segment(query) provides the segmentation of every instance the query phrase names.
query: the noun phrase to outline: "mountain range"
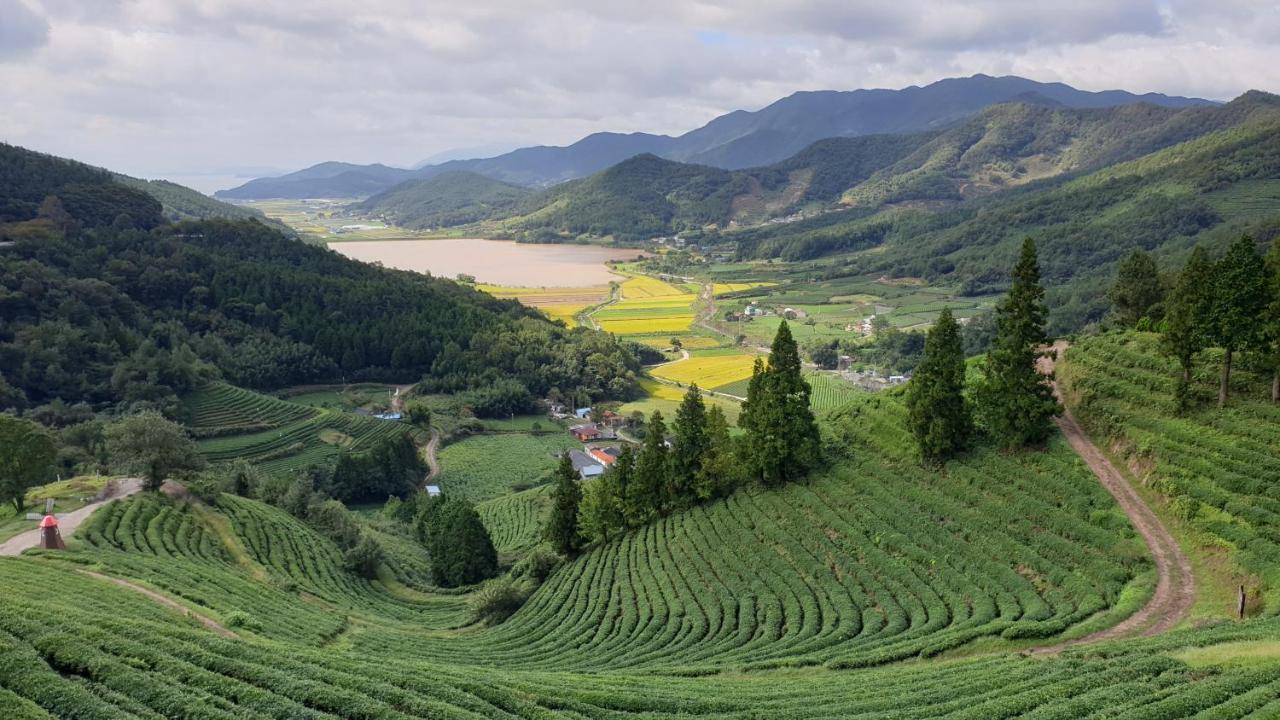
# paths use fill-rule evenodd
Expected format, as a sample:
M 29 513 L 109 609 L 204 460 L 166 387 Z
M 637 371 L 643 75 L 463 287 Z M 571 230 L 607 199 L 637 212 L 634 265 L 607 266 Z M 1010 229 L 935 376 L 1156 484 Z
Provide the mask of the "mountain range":
M 215 195 L 227 199 L 334 197 L 368 197 L 409 179 L 426 179 L 445 172 L 469 171 L 508 183 L 541 188 L 588 175 L 645 152 L 658 157 L 733 170 L 780 162 L 815 142 L 826 138 L 909 133 L 943 128 L 995 104 L 1013 101 L 1078 108 L 1098 108 L 1141 103 L 1174 108 L 1214 105 L 1207 100 L 1150 93 L 1142 95 L 1116 90 L 1088 92 L 1059 83 L 1043 83 L 1018 77 L 977 75 L 895 90 L 881 89 L 798 92 L 756 111 L 736 110 L 679 136 L 638 133 L 595 133 L 567 146 L 542 146 L 523 148 L 491 158 L 456 160 L 414 169 L 326 162 L 279 177 L 257 179 Z

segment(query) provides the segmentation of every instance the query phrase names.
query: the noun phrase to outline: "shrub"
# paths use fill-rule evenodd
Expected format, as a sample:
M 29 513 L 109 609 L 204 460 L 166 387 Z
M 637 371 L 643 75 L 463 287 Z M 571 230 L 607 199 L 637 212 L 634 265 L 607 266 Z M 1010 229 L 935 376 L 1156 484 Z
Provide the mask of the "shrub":
M 511 569 L 511 576 L 519 578 L 528 578 L 539 584 L 546 580 L 560 565 L 562 561 L 561 557 L 546 545 L 539 545 L 532 550 Z
M 368 579 L 376 578 L 378 568 L 384 558 L 384 552 L 378 542 L 366 534 L 362 534 L 357 544 L 344 554 L 344 565 L 350 571 Z
M 531 592 L 527 583 L 517 580 L 510 576 L 504 576 L 486 582 L 467 599 L 467 604 L 477 622 L 483 622 L 490 625 L 501 623 L 512 615 L 524 604 Z

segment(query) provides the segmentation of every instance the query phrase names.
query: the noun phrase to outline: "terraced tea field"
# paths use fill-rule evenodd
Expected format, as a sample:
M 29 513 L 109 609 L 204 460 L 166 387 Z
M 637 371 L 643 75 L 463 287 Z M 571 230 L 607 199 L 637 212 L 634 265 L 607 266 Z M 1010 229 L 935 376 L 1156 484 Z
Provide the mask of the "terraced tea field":
M 555 465 L 560 451 L 582 447 L 571 435 L 564 431 L 537 435 L 516 433 L 487 434 L 472 436 L 446 446 L 439 450 L 438 455 L 442 470 L 436 481 L 444 492 L 478 503 L 525 489 L 543 481 Z
M 1194 382 L 1200 405 L 1184 417 L 1176 414 L 1173 393 L 1178 372 L 1175 363 L 1158 351 L 1158 336 L 1141 332 L 1085 338 L 1069 349 L 1058 365 L 1058 377 L 1079 420 L 1100 437 L 1112 440 L 1168 502 L 1168 512 L 1231 551 L 1235 561 L 1256 578 L 1240 579 L 1254 590 L 1266 592 L 1265 609 L 1268 613 L 1280 610 L 1280 500 L 1275 493 L 1280 478 L 1280 407 L 1270 403 L 1270 377 L 1256 375 L 1241 367 L 1233 375 L 1233 399 L 1224 411 L 1215 407 L 1218 363 L 1211 353 L 1197 368 Z M 1233 603 L 1234 594 L 1221 602 Z
M 345 451 L 359 451 L 384 438 L 414 431 L 405 423 L 383 420 L 293 403 L 221 383 L 215 383 L 194 392 L 183 400 L 180 416 L 196 440 L 201 453 L 211 462 L 218 463 L 243 457 L 269 473 L 286 473 L 312 464 L 325 462 Z

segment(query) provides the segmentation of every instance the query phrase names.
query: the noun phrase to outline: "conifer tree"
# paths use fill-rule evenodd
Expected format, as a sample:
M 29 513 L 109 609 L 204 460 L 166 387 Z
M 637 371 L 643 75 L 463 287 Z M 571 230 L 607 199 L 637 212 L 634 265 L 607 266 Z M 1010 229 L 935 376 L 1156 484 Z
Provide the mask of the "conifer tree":
M 1039 372 L 1037 362 L 1045 353 L 1042 348 L 1048 341 L 1044 326 L 1046 314 L 1034 242 L 1028 237 L 1023 243 L 1019 259 L 1014 268 L 1012 287 L 996 308 L 997 337 L 985 361 L 983 379 L 975 391 L 976 407 L 984 425 L 1001 444 L 1009 448 L 1045 442 L 1052 432 L 1052 420 L 1061 410 L 1053 394 L 1049 377 Z
M 742 480 L 741 464 L 730 435 L 727 419 L 719 406 L 713 405 L 708 408 L 706 419 L 706 450 L 695 483 L 695 492 L 697 499 L 703 501 L 716 497 L 726 497 Z
M 965 360 L 959 328 L 949 309 L 944 308 L 927 337 L 924 354 L 907 388 L 908 424 L 917 441 L 922 459 L 929 464 L 939 464 L 966 449 L 972 430 L 972 416 L 964 394 L 965 372 Z
M 785 320 L 780 323 L 773 342 L 767 365 L 757 362 L 738 424 L 747 431 L 745 458 L 750 474 L 769 485 L 777 485 L 803 477 L 820 461 L 819 435 L 816 422 L 809 405 L 810 387 L 801 374 L 801 363 L 797 346 Z
M 626 518 L 629 526 L 639 526 L 665 512 L 668 506 L 666 494 L 666 479 L 671 467 L 669 453 L 666 443 L 666 426 L 660 411 L 654 411 L 647 425 L 645 439 L 627 488 L 626 501 Z
M 1165 352 L 1177 360 L 1182 371 L 1175 392 L 1175 396 L 1179 409 L 1185 411 L 1190 405 L 1190 386 L 1195 356 L 1206 347 L 1209 341 L 1208 326 L 1212 300 L 1212 288 L 1214 273 L 1214 265 L 1204 247 L 1196 247 L 1181 271 L 1167 301 L 1161 344 Z
M 572 464 L 569 454 L 565 451 L 555 472 L 556 485 L 552 493 L 552 508 L 544 533 L 545 539 L 549 541 L 555 550 L 562 555 L 569 556 L 575 555 L 582 545 L 582 535 L 579 530 L 578 519 L 583 496 L 583 491 L 579 484 L 579 476 Z
M 1109 294 L 1117 321 L 1125 327 L 1134 327 L 1141 319 L 1149 314 L 1152 308 L 1164 299 L 1164 291 L 1155 261 L 1149 254 L 1141 250 L 1135 250 L 1120 263 L 1116 282 Z
M 1210 314 L 1210 332 L 1213 342 L 1224 349 L 1218 404 L 1223 407 L 1227 402 L 1234 352 L 1255 348 L 1259 344 L 1262 318 L 1269 303 L 1268 284 L 1262 259 L 1257 253 L 1253 239 L 1245 234 L 1232 244 L 1223 258 L 1216 264 L 1214 272 L 1213 297 Z
M 585 536 L 604 542 L 628 529 L 624 509 L 624 501 L 635 463 L 635 454 L 630 445 L 624 445 L 616 461 L 596 482 L 588 484 L 584 489 L 578 524 Z
M 695 498 L 694 484 L 701 470 L 707 447 L 706 427 L 707 419 L 705 403 L 696 384 L 691 384 L 677 410 L 674 428 L 674 447 L 672 451 L 672 470 L 670 474 L 668 494 L 676 506 L 685 507 L 692 505 Z
M 1280 242 L 1273 242 L 1265 258 L 1266 275 L 1270 300 L 1266 312 L 1262 330 L 1265 344 L 1265 358 L 1273 373 L 1271 393 L 1272 403 L 1280 403 Z

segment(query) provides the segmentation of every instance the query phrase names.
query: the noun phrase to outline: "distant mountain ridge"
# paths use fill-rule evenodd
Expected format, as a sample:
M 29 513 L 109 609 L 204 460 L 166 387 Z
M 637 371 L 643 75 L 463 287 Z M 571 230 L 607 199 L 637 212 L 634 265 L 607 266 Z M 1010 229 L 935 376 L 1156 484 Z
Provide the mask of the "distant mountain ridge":
M 542 187 L 586 176 L 637 155 L 649 153 L 662 158 L 737 170 L 779 162 L 821 139 L 879 134 L 900 134 L 945 127 L 994 104 L 1015 100 L 1077 108 L 1094 108 L 1143 103 L 1174 108 L 1215 105 L 1213 101 L 1152 93 L 1140 95 L 1118 90 L 1094 92 L 1078 90 L 1061 83 L 1043 83 L 1013 76 L 999 77 L 976 75 L 895 90 L 875 89 L 797 92 L 756 111 L 738 110 L 719 117 L 697 129 L 676 137 L 644 133 L 595 133 L 567 146 L 540 146 L 523 148 L 491 158 L 452 161 L 413 170 L 371 165 L 328 162 L 275 178 L 261 178 L 215 194 L 219 198 L 240 199 L 327 197 L 360 197 L 376 194 L 408 179 L 425 179 L 444 172 L 463 170 L 521 186 Z

